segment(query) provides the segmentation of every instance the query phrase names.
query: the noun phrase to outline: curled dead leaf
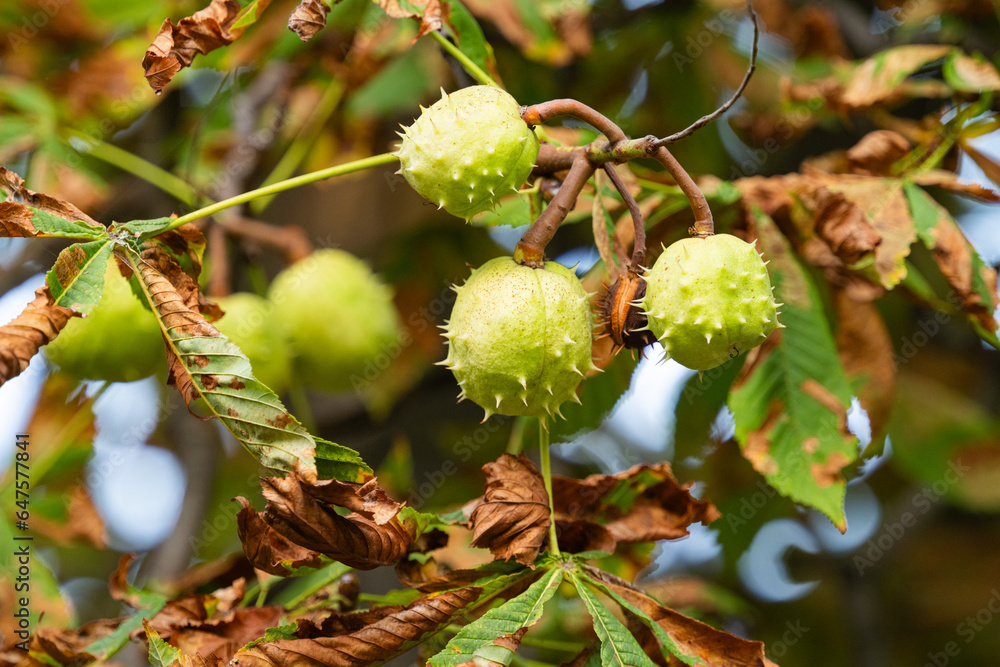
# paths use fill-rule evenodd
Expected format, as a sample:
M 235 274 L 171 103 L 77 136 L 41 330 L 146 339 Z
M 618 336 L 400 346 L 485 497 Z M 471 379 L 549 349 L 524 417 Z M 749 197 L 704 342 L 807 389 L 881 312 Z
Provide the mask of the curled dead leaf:
M 477 601 L 482 589 L 470 587 L 422 597 L 405 608 L 382 608 L 390 613 L 353 630 L 357 624 L 349 621 L 354 614 L 340 615 L 342 622 L 323 636 L 260 642 L 253 647 L 239 650 L 230 663 L 233 667 L 289 667 L 293 665 L 322 665 L 328 667 L 356 667 L 383 662 L 409 649 L 427 636 L 440 630 Z
M 321 29 L 326 26 L 326 19 L 331 7 L 321 0 L 302 0 L 289 17 L 288 29 L 296 33 L 303 42 L 309 41 Z
M 74 312 L 67 308 L 54 305 L 48 285 L 35 290 L 35 297 L 18 316 L 5 325 L 0 327 L 0 386 L 25 371 L 31 360 L 41 347 L 52 341 L 65 326 Z
M 416 535 L 416 527 L 399 519 L 399 510 L 403 506 L 388 498 L 374 480 L 362 485 L 327 479 L 309 485 L 293 473 L 285 478 L 261 478 L 261 484 L 267 504 L 264 512 L 255 513 L 245 500 L 239 500 L 244 506 L 239 515 L 240 537 L 247 555 L 256 567 L 275 574 L 288 574 L 281 562 L 312 563 L 310 552 L 316 552 L 355 568 L 365 570 L 398 562 L 407 552 Z M 353 511 L 343 517 L 336 511 L 337 506 Z M 309 551 L 295 550 L 295 545 Z
M 169 18 L 165 20 L 145 54 L 142 63 L 147 81 L 158 94 L 181 68 L 190 66 L 197 53 L 203 55 L 233 42 L 243 33 L 242 29 L 231 29 L 241 9 L 239 0 L 213 0 L 209 6 L 181 19 L 175 27 Z
M 891 166 L 910 151 L 910 143 L 902 134 L 889 130 L 877 130 L 867 134 L 854 146 L 846 151 L 846 157 L 853 172 L 862 175 L 872 175 L 891 176 Z
M 482 501 L 471 511 L 471 523 L 474 531 L 472 546 L 489 548 L 495 558 L 503 560 L 513 558 L 519 563 L 531 567 L 547 535 L 549 524 L 549 502 L 542 478 L 536 467 L 522 452 L 518 458 L 505 453 L 497 461 L 482 466 L 488 478 Z

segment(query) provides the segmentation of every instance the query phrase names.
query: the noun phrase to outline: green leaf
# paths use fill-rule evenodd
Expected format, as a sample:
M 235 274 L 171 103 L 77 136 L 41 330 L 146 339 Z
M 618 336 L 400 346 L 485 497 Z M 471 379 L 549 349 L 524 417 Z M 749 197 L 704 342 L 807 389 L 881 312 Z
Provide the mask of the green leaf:
M 143 619 L 143 625 L 147 639 L 148 645 L 148 659 L 152 667 L 170 667 L 174 662 L 179 660 L 181 653 L 178 649 L 165 642 L 159 635 L 150 625 L 146 619 Z
M 253 0 L 249 4 L 240 11 L 230 29 L 230 31 L 237 31 L 241 32 L 247 27 L 255 23 L 270 4 L 271 0 Z
M 773 221 L 758 209 L 755 213 L 764 254 L 769 260 L 776 298 L 785 303 L 779 319 L 786 327 L 766 341 L 755 359 L 744 371 L 729 399 L 729 406 L 734 414 L 736 434 L 744 454 L 775 489 L 796 501 L 816 509 L 828 516 L 840 530 L 847 530 L 843 507 L 845 482 L 839 471 L 857 457 L 856 439 L 846 429 L 846 410 L 851 394 L 819 293 L 811 277 L 801 266 Z
M 162 232 L 164 228 L 173 222 L 174 218 L 170 217 L 165 217 L 161 218 L 144 220 L 135 220 L 122 224 L 113 224 L 110 228 L 111 231 L 122 230 L 127 230 L 129 237 L 139 243 Z
M 683 653 L 672 637 L 655 621 L 645 612 L 634 605 L 603 583 L 589 576 L 584 571 L 583 575 L 588 585 L 597 589 L 610 597 L 624 609 L 635 615 L 645 625 L 652 631 L 660 642 L 664 653 L 664 657 L 669 661 L 671 655 L 675 656 L 683 663 L 689 665 L 704 665 L 703 661 L 696 657 Z
M 100 301 L 104 288 L 105 276 L 114 245 L 107 238 L 86 243 L 78 243 L 64 249 L 59 255 L 53 267 L 46 276 L 46 281 L 56 305 L 67 307 L 88 315 Z
M 106 229 L 102 226 L 93 224 L 80 220 L 68 220 L 52 213 L 23 204 L 11 202 L 17 206 L 17 210 L 0 209 L 0 236 L 12 236 L 45 238 L 101 239 L 107 236 Z M 30 216 L 25 216 L 33 229 L 15 233 L 4 224 L 6 217 L 15 213 L 22 213 L 26 209 Z M 10 201 L 9 195 L 5 200 Z
M 506 648 L 497 653 L 498 648 L 491 643 L 499 637 L 511 634 L 524 627 L 530 627 L 540 619 L 544 605 L 552 596 L 561 582 L 565 570 L 560 567 L 553 567 L 523 593 L 500 606 L 490 610 L 480 618 L 466 626 L 451 640 L 443 650 L 428 661 L 429 667 L 452 667 L 473 660 L 485 650 L 489 655 L 489 660 L 509 664 L 513 656 Z
M 151 618 L 161 611 L 166 604 L 167 597 L 156 594 L 143 592 L 139 594 L 141 608 L 136 611 L 116 628 L 112 633 L 93 642 L 80 651 L 93 655 L 100 661 L 110 658 L 123 648 L 129 641 L 131 634 L 142 627 L 145 619 Z
M 458 0 L 446 0 L 445 2 L 450 8 L 450 12 L 446 12 L 448 26 L 454 34 L 458 48 L 464 53 L 477 65 L 486 72 L 495 71 L 495 64 L 492 50 L 487 42 L 479 24 L 462 2 Z
M 297 471 L 308 482 L 324 472 L 344 481 L 362 482 L 370 477 L 372 471 L 353 450 L 314 437 L 289 413 L 276 395 L 254 377 L 249 360 L 236 345 L 219 332 L 200 315 L 184 307 L 182 298 L 166 278 L 149 262 L 144 261 L 131 247 L 127 247 L 127 255 L 133 270 L 137 273 L 144 298 L 151 306 L 167 342 L 171 382 L 175 385 L 190 408 L 197 403 L 209 412 L 208 418 L 216 417 L 264 467 L 288 472 Z M 317 455 L 322 457 L 320 467 L 316 462 Z
M 605 667 L 619 666 L 624 667 L 656 667 L 651 659 L 647 656 L 631 633 L 607 608 L 575 573 L 568 573 L 569 577 L 576 587 L 581 599 L 593 619 L 595 631 L 601 642 L 601 664 Z

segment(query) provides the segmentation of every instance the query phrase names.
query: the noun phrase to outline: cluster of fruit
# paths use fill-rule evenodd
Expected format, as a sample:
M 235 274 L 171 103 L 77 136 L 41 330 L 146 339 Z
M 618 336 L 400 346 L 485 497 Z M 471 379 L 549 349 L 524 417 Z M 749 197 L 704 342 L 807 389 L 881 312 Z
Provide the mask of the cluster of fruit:
M 444 331 L 450 347 L 445 364 L 452 370 L 461 388 L 460 398 L 468 398 L 484 408 L 487 417 L 493 413 L 545 417 L 558 414 L 562 402 L 578 399 L 577 388 L 588 371 L 597 370 L 592 359 L 592 319 L 588 295 L 572 271 L 551 261 L 536 270 L 506 257 L 495 259 L 475 270 L 459 291 L 451 318 Z M 666 249 L 646 276 L 646 294 L 638 304 L 667 356 L 695 370 L 708 370 L 761 343 L 779 324 L 766 266 L 753 246 L 729 234 L 685 238 Z M 474 86 L 443 97 L 400 134 L 402 141 L 397 153 L 405 179 L 424 197 L 463 219 L 495 206 L 500 196 L 519 189 L 530 173 L 539 150 L 532 128 L 521 119 L 518 103 L 506 92 L 487 86 Z
M 293 380 L 322 391 L 346 391 L 353 388 L 352 378 L 364 372 L 365 364 L 396 343 L 401 329 L 389 287 L 380 282 L 364 262 L 345 251 L 329 249 L 316 252 L 277 275 L 266 298 L 252 293 L 238 293 L 217 300 L 226 314 L 214 325 L 248 356 L 256 378 L 277 393 L 285 391 Z M 103 298 L 87 318 L 75 318 L 45 350 L 50 362 L 77 378 L 111 381 L 134 381 L 166 370 L 163 338 L 155 315 L 135 297 L 130 287 L 112 261 L 108 264 Z

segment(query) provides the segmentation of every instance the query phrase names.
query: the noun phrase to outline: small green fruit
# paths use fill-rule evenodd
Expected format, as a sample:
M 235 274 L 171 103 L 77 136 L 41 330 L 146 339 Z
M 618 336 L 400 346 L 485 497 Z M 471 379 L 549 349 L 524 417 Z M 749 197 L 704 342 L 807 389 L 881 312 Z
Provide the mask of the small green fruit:
M 539 150 L 539 142 L 533 130 L 522 120 L 516 100 L 506 92 L 496 87 L 480 85 L 466 88 L 442 97 L 400 134 L 402 141 L 395 155 L 400 159 L 402 175 L 419 194 L 456 216 L 467 219 L 494 206 L 502 196 L 518 190 L 530 174 Z
M 104 290 L 100 301 L 87 317 L 71 319 L 55 340 L 44 348 L 47 359 L 62 370 L 80 379 L 101 380 L 112 382 L 128 382 L 138 380 L 166 369 L 165 348 L 159 325 L 153 313 L 142 305 L 134 295 L 127 280 L 121 275 L 112 257 L 106 269 Z
M 238 293 L 217 299 L 218 305 L 225 311 L 225 315 L 213 325 L 238 346 L 251 362 L 253 375 L 275 393 L 282 393 L 287 389 L 291 380 L 292 367 L 288 349 L 282 337 L 281 330 L 274 318 L 274 306 L 269 300 L 252 293 Z
M 560 414 L 559 407 L 566 400 L 580 401 L 575 393 L 586 371 L 595 369 L 591 358 L 592 322 L 588 296 L 573 271 L 554 262 L 547 262 L 544 269 L 534 269 L 517 264 L 511 257 L 500 257 L 490 261 L 474 271 L 463 286 L 459 287 L 451 318 L 444 331 L 449 343 L 449 353 L 443 364 L 452 370 L 462 390 L 460 399 L 468 398 L 484 408 L 487 418 L 494 413 L 540 417 Z
M 666 248 L 649 273 L 643 304 L 649 327 L 663 345 L 666 356 L 691 369 L 708 370 L 758 345 L 778 326 L 776 306 L 766 267 L 755 247 L 727 233 L 683 239 Z
M 326 249 L 316 252 L 283 271 L 272 282 L 268 295 L 274 306 L 274 318 L 290 348 L 297 377 L 310 387 L 331 392 L 357 390 L 376 374 L 384 371 L 400 349 L 401 332 L 398 315 L 392 300 L 392 290 L 381 282 L 362 260 L 342 250 Z

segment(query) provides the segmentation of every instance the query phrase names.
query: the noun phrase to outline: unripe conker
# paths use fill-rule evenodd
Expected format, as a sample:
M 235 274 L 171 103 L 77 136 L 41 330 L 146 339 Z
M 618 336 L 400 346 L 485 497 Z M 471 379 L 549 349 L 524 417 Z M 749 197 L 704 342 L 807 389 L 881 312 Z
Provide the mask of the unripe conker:
M 758 345 L 778 326 L 777 311 L 766 266 L 753 246 L 727 233 L 683 239 L 666 248 L 649 272 L 643 305 L 650 329 L 663 346 L 666 356 L 691 369 L 708 370 Z
M 276 393 L 282 393 L 288 388 L 292 374 L 291 360 L 279 326 L 274 317 L 274 307 L 270 300 L 252 293 L 237 293 L 216 299 L 219 306 L 225 311 L 225 315 L 214 323 L 215 327 L 241 349 L 251 363 L 254 377 Z
M 99 302 L 86 318 L 71 318 L 67 325 L 51 343 L 44 348 L 47 359 L 62 370 L 80 379 L 101 380 L 112 382 L 128 382 L 141 379 L 167 369 L 164 343 L 156 317 L 139 302 L 125 278 L 121 274 L 112 257 L 106 268 L 103 294 Z
M 442 99 L 423 111 L 420 117 L 400 134 L 402 141 L 396 154 L 401 163 L 400 173 L 419 194 L 455 216 L 468 219 L 476 214 L 493 208 L 501 196 L 517 191 L 529 176 L 539 151 L 539 142 L 534 132 L 521 117 L 517 101 L 505 91 L 491 86 L 480 85 L 462 89 L 449 95 L 442 93 Z
M 472 400 L 485 410 L 487 418 L 494 413 L 540 417 L 560 415 L 559 407 L 566 400 L 580 401 L 575 393 L 586 371 L 595 369 L 591 358 L 592 322 L 588 296 L 572 270 L 554 262 L 547 262 L 542 270 L 517 264 L 511 257 L 500 257 L 490 261 L 474 271 L 463 286 L 456 288 L 457 298 L 444 334 L 449 343 L 449 353 L 443 364 L 451 369 L 462 389 L 459 398 Z
M 400 327 L 398 315 L 393 303 L 391 288 L 381 282 L 363 261 L 342 250 L 324 248 L 279 273 L 271 284 L 268 295 L 274 306 L 274 317 L 290 349 L 297 378 L 310 387 L 331 392 L 356 390 L 370 367 L 384 358 L 388 359 L 399 351 Z

